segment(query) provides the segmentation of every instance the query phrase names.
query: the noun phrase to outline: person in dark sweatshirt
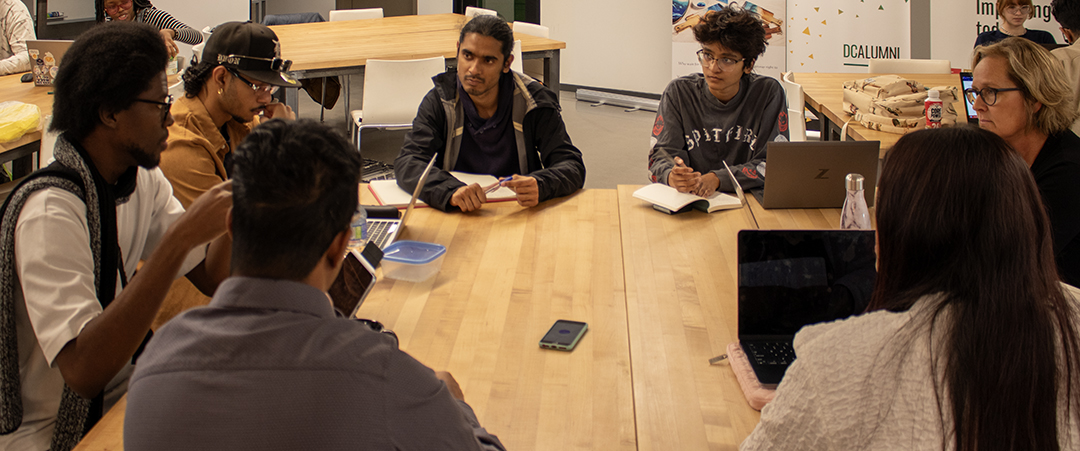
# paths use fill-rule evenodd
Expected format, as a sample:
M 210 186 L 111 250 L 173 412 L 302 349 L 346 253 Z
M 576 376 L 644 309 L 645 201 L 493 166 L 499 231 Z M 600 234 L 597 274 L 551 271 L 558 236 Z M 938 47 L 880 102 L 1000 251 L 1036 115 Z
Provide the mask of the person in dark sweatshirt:
M 477 16 L 462 28 L 458 41 L 457 68 L 433 77 L 434 87 L 424 98 L 394 165 L 398 186 L 411 193 L 428 163 L 435 157 L 436 163 L 419 196 L 429 205 L 444 211 L 460 210 L 466 212 L 478 209 L 487 201 L 485 189 L 478 184 L 466 184 L 453 177 L 448 171 L 488 174 L 501 178 L 500 183 L 514 191 L 521 206 L 531 207 L 549 199 L 570 195 L 584 186 L 585 168 L 581 153 L 571 142 L 560 114 L 557 94 L 528 76 L 511 71 L 513 34 L 509 26 L 496 16 Z
M 782 86 L 776 79 L 751 73 L 756 60 L 766 49 L 766 35 L 763 22 L 756 14 L 736 6 L 730 6 L 718 11 L 710 11 L 693 29 L 695 37 L 701 46 L 698 56 L 703 72 L 674 79 L 667 86 L 662 96 L 652 131 L 649 165 L 651 181 L 669 185 L 680 191 L 708 196 L 717 190 L 733 192 L 735 188 L 726 174 L 724 162 L 729 164 L 743 190 L 764 186 L 766 143 L 775 140 L 785 141 L 789 138 L 786 99 Z

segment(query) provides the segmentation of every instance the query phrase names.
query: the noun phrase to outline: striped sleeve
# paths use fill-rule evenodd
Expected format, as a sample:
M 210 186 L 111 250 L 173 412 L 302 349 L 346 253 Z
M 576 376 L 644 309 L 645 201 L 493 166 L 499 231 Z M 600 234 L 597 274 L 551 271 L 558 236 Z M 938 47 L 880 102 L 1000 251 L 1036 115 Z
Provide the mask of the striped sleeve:
M 176 33 L 175 40 L 192 45 L 198 44 L 202 42 L 202 35 L 198 31 L 179 21 L 174 18 L 167 12 L 152 7 L 144 10 L 141 15 L 144 22 L 161 30 L 168 29 L 173 29 Z

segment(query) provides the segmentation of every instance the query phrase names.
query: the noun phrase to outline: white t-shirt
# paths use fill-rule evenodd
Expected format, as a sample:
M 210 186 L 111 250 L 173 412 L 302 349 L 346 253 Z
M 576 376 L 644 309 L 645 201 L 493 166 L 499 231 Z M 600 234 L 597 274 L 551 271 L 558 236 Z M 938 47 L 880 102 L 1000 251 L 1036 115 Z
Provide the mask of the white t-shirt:
M 15 291 L 15 300 L 23 410 L 23 422 L 17 431 L 0 437 L 0 449 L 47 449 L 50 443 L 63 389 L 64 381 L 54 359 L 63 347 L 80 333 L 84 326 L 102 312 L 94 286 L 94 264 L 84 202 L 73 194 L 59 188 L 48 188 L 36 192 L 29 197 L 20 214 L 15 231 L 15 261 L 18 280 Z M 159 169 L 147 170 L 140 168 L 137 175 L 136 189 L 127 202 L 117 207 L 118 239 L 128 280 L 134 274 L 139 261 L 148 259 L 167 229 L 185 210 L 172 195 L 171 186 Z M 125 392 L 132 369 L 130 363 L 106 386 L 105 403 L 106 412 Z M 199 246 L 188 255 L 178 276 L 185 274 L 203 260 L 206 248 Z M 117 276 L 117 294 L 123 289 Z

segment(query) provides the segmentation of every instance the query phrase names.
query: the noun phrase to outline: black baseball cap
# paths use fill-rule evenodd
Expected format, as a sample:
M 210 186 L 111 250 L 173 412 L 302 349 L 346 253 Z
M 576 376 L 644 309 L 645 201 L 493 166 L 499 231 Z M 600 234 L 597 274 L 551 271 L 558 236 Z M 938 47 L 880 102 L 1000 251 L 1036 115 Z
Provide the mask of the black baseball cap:
M 249 22 L 228 22 L 215 27 L 202 52 L 202 60 L 236 70 L 247 78 L 277 86 L 297 87 L 301 84 L 287 72 L 291 65 L 291 60 L 281 59 L 280 44 L 277 35 L 265 25 Z

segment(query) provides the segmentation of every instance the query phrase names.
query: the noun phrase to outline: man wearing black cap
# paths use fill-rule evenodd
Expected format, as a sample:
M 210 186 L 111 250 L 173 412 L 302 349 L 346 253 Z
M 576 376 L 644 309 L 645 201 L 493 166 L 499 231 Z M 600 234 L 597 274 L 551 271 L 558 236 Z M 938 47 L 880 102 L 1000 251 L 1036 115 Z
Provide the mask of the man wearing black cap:
M 283 104 L 273 102 L 271 95 L 280 87 L 296 87 L 300 84 L 286 73 L 292 61 L 280 59 L 280 44 L 275 33 L 266 26 L 250 22 L 228 22 L 217 27 L 207 42 L 199 62 L 183 75 L 185 96 L 177 100 L 172 109 L 175 122 L 169 129 L 168 149 L 161 156 L 161 168 L 173 186 L 175 196 L 185 207 L 201 194 L 216 184 L 229 178 L 229 169 L 225 158 L 259 122 L 272 118 L 295 119 L 292 110 Z
M 198 196 L 229 177 L 231 152 L 257 124 L 270 118 L 295 119 L 292 110 L 281 103 L 272 103 L 271 94 L 281 86 L 298 86 L 297 81 L 285 73 L 292 62 L 280 59 L 280 45 L 276 34 L 264 25 L 248 22 L 228 22 L 217 27 L 207 41 L 199 62 L 184 74 L 185 95 L 178 99 L 171 109 L 175 121 L 169 128 L 168 149 L 161 154 L 160 168 L 172 185 L 174 196 L 187 208 Z M 207 304 L 210 300 L 187 280 L 178 278 L 172 285 L 157 322 L 161 322 L 186 309 Z

